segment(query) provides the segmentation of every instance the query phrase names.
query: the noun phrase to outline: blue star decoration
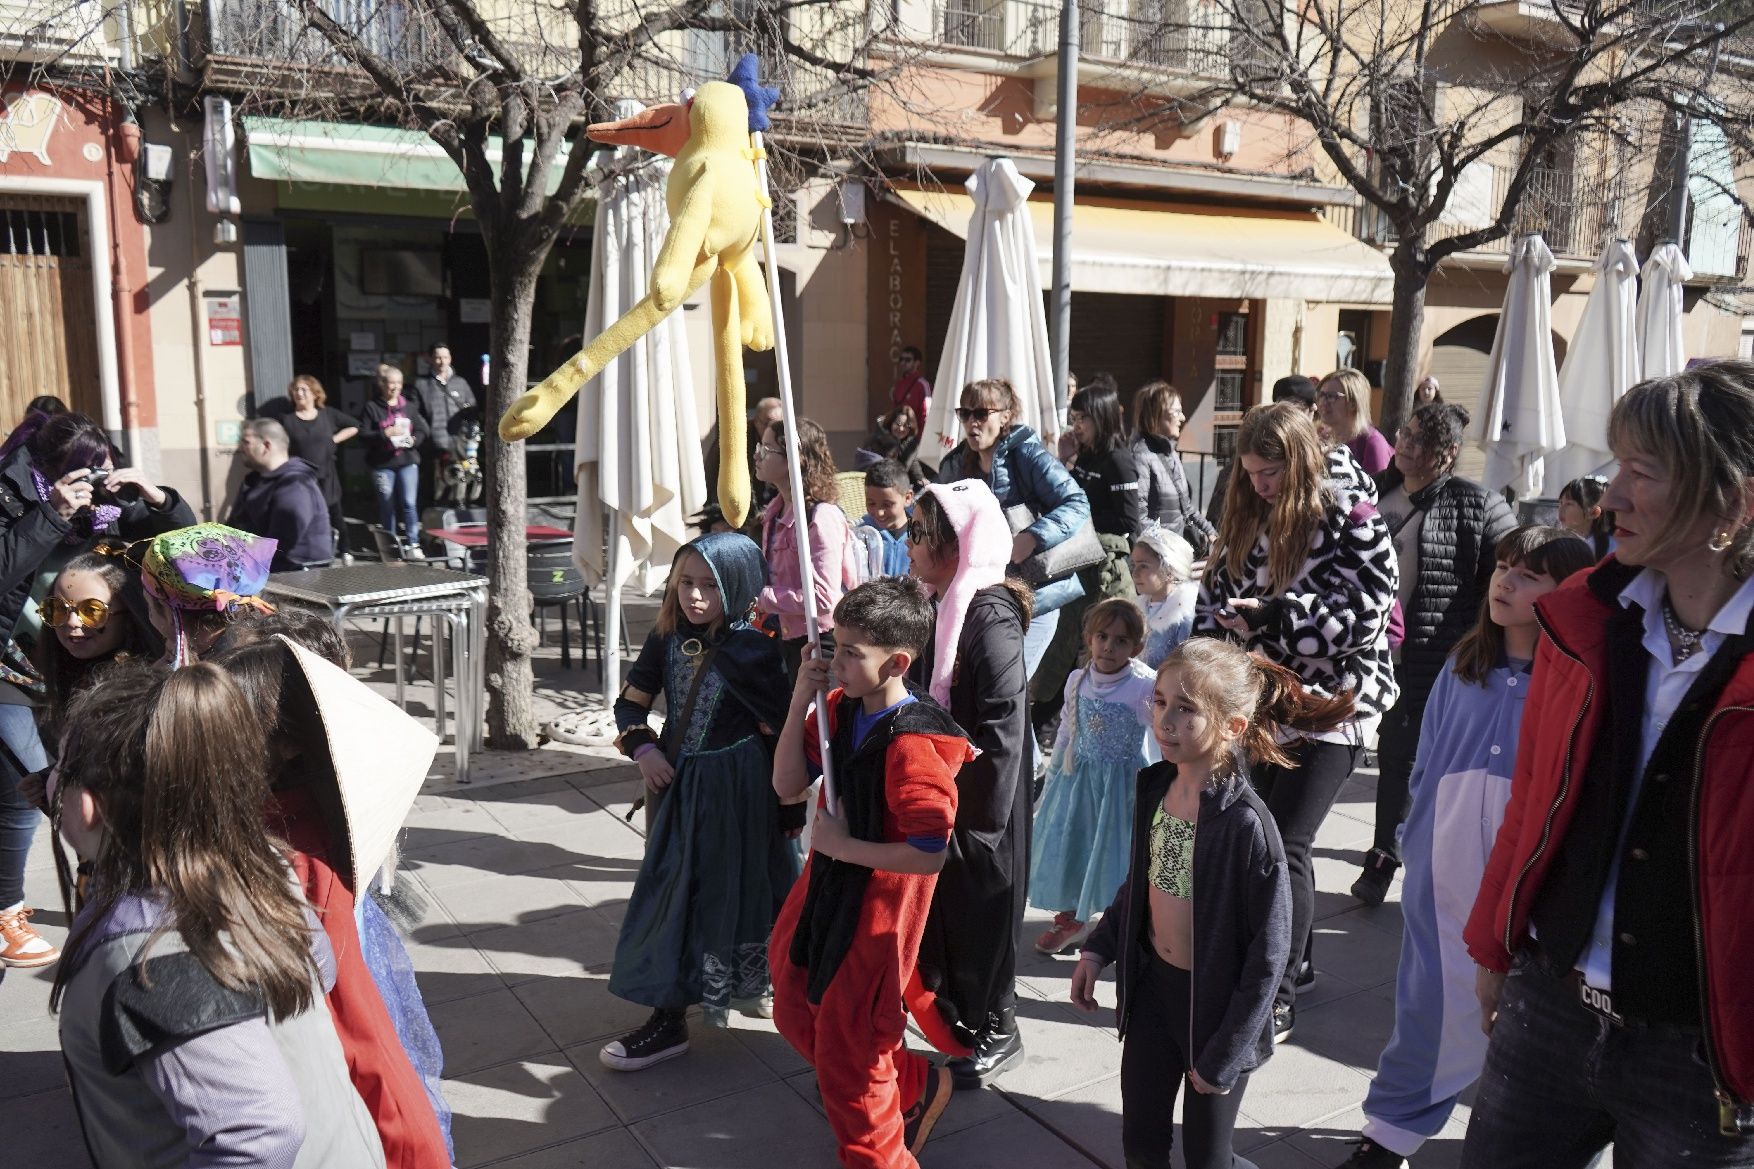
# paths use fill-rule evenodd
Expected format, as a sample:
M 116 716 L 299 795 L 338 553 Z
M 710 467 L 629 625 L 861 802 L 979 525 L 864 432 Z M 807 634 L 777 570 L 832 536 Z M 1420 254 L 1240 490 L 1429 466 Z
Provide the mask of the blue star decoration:
M 772 127 L 767 110 L 780 99 L 780 91 L 776 88 L 764 87 L 759 82 L 760 59 L 756 53 L 746 53 L 739 60 L 727 78 L 728 82 L 741 88 L 745 93 L 749 109 L 749 129 L 751 133 L 766 132 Z

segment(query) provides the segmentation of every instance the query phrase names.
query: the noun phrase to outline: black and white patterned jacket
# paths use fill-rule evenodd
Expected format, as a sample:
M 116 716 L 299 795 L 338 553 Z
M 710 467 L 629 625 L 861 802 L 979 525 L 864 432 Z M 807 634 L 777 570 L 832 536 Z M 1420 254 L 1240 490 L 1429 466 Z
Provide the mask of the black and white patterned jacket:
M 1389 619 L 1397 598 L 1398 570 L 1394 545 L 1385 523 L 1370 501 L 1331 481 L 1324 489 L 1324 516 L 1312 539 L 1310 555 L 1288 588 L 1276 593 L 1269 584 L 1267 536 L 1260 536 L 1246 558 L 1241 579 L 1234 579 L 1219 559 L 1209 560 L 1199 595 L 1193 628 L 1195 635 L 1230 636 L 1215 620 L 1216 610 L 1232 598 L 1261 598 L 1263 605 L 1248 615 L 1251 629 L 1244 646 L 1294 671 L 1305 685 L 1326 695 L 1351 690 L 1360 717 L 1376 716 L 1393 706 L 1398 693 L 1389 646 Z

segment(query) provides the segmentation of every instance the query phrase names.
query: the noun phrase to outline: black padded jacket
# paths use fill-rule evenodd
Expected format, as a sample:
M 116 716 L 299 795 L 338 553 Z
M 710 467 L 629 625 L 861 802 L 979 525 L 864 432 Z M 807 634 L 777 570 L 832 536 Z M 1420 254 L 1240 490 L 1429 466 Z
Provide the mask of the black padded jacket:
M 1415 509 L 1424 513 L 1416 565 L 1400 565 L 1401 573 L 1418 572 L 1411 602 L 1404 613 L 1405 633 L 1398 676 L 1402 689 L 1402 702 L 1424 703 L 1456 642 L 1475 624 L 1495 567 L 1495 551 L 1498 541 L 1516 526 L 1504 497 L 1473 481 L 1446 474 L 1410 497 Z M 1401 486 L 1404 476 L 1393 463 L 1376 477 L 1380 499 Z

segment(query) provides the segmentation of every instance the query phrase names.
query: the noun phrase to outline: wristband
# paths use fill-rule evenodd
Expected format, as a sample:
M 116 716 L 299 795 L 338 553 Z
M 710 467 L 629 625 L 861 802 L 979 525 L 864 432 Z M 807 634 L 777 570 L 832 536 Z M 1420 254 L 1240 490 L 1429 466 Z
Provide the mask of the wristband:
M 799 801 L 794 803 L 779 803 L 778 808 L 778 824 L 780 832 L 800 831 L 804 828 L 808 806 L 807 801 Z
M 641 759 L 648 753 L 657 749 L 656 744 L 648 742 L 641 744 L 634 749 L 632 755 L 632 759 L 637 762 Z

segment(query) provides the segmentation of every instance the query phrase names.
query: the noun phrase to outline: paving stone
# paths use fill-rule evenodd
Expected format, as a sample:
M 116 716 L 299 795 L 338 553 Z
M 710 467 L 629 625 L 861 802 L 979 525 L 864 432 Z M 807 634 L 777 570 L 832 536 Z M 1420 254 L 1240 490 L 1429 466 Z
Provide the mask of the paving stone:
M 541 929 L 532 929 L 529 922 L 471 933 L 469 938 L 509 986 L 538 978 L 569 977 L 612 962 L 618 935 L 618 925 L 591 909 L 577 909 L 531 920 L 541 921 Z
M 429 1013 L 442 1045 L 446 1076 L 461 1076 L 496 1065 L 556 1050 L 555 1043 L 509 989 L 502 989 L 429 1007 Z
M 535 1058 L 506 1063 L 468 1075 L 447 1079 L 443 1089 L 453 1111 L 453 1137 L 459 1169 L 469 1169 L 614 1128 L 617 1124 L 611 1111 L 559 1052 Z
M 705 1026 L 694 1020 L 689 1029 L 690 1050 L 683 1056 L 636 1073 L 617 1072 L 604 1066 L 599 1057 L 600 1044 L 588 1044 L 567 1049 L 566 1055 L 623 1123 L 630 1123 L 736 1095 L 755 1085 L 778 1080 L 778 1076 L 726 1030 Z
M 635 1135 L 661 1165 L 721 1169 L 771 1169 L 775 1166 L 830 1166 L 836 1162 L 836 1145 L 824 1120 L 789 1087 L 774 1080 L 730 1096 L 646 1120 L 631 1126 Z
M 604 968 L 565 978 L 542 978 L 519 983 L 512 988 L 514 994 L 558 1046 L 565 1048 L 589 1042 L 600 1042 L 626 1033 L 642 1024 L 651 1013 L 650 1009 L 613 996 L 608 991 L 608 968 Z
M 447 884 L 431 891 L 462 933 L 469 934 L 501 930 L 509 926 L 519 926 L 586 909 L 586 902 L 564 878 L 572 866 L 510 875 L 489 875 L 470 882 Z
M 656 1164 L 630 1132 L 616 1128 L 595 1135 L 495 1163 L 494 1169 L 655 1169 Z
M 1020 1165 L 1079 1166 L 1091 1163 L 1079 1151 L 1025 1112 L 1012 1109 L 989 1121 L 928 1142 L 919 1158 L 921 1169 L 1016 1169 Z

